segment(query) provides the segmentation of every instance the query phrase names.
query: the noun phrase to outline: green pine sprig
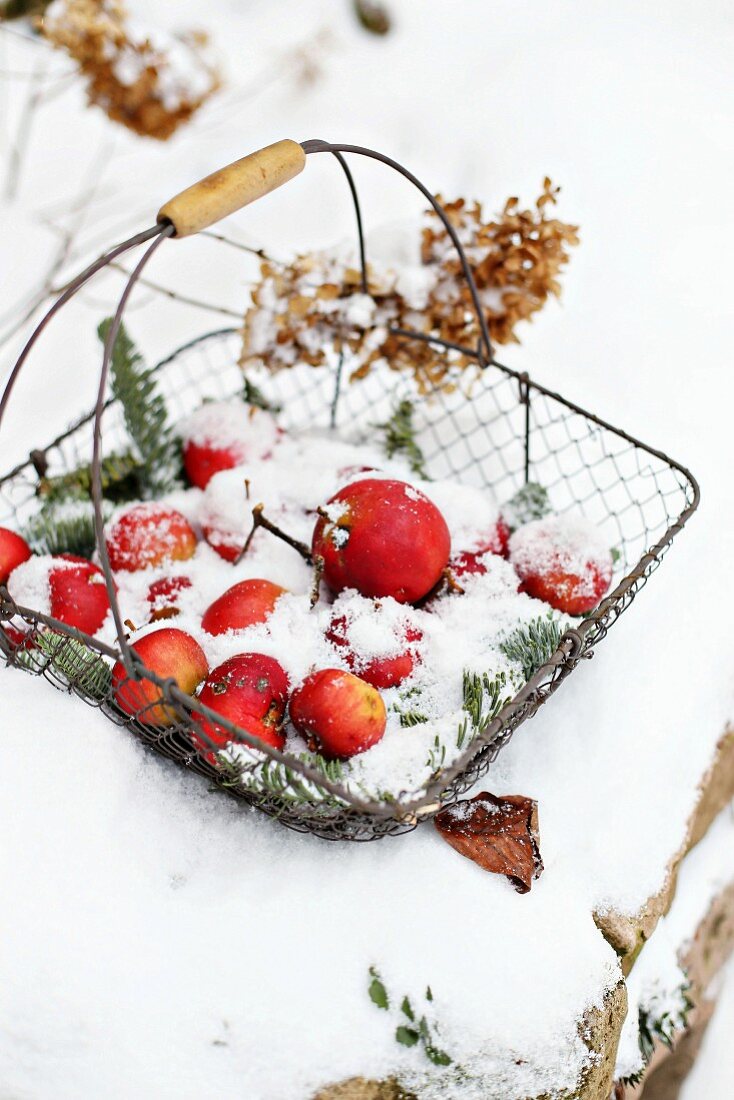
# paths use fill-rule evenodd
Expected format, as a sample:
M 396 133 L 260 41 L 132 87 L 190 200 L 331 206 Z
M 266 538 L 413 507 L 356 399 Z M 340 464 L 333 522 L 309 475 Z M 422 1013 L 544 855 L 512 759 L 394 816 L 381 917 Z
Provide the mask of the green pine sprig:
M 268 759 L 253 765 L 220 752 L 217 760 L 223 777 L 222 786 L 237 787 L 256 793 L 266 793 L 276 797 L 289 806 L 303 806 L 316 804 L 320 806 L 342 806 L 342 802 L 327 790 L 280 762 Z M 297 759 L 319 772 L 330 782 L 337 783 L 344 779 L 343 766 L 339 760 L 328 760 L 315 753 L 301 753 Z
M 680 1032 L 687 1029 L 690 1012 L 694 1006 L 690 994 L 691 986 L 687 979 L 679 988 L 680 1004 L 677 1011 L 666 1010 L 657 1014 L 654 1009 L 641 1005 L 638 1010 L 638 1043 L 643 1065 L 638 1071 L 623 1078 L 623 1083 L 630 1086 L 637 1086 L 643 1079 L 656 1048 L 657 1043 L 661 1043 L 669 1049 L 673 1048 L 676 1036 Z
M 245 376 L 243 382 L 243 389 L 242 396 L 245 403 L 251 406 L 273 413 L 277 413 L 281 411 L 281 406 L 270 401 L 259 387 Z
M 96 545 L 94 515 L 91 502 L 73 501 L 65 503 L 49 503 L 28 521 L 22 533 L 35 553 L 55 555 L 65 553 L 73 554 L 85 558 L 92 558 Z
M 408 461 L 411 471 L 421 478 L 426 479 L 425 461 L 423 453 L 416 440 L 416 431 L 413 420 L 414 416 L 414 406 L 408 399 L 403 399 L 396 406 L 388 420 L 381 424 L 373 425 L 383 433 L 383 444 L 387 458 L 391 458 L 397 454 L 404 456 Z
M 543 486 L 535 482 L 528 482 L 518 490 L 511 499 L 502 505 L 502 516 L 511 531 L 531 521 L 543 518 L 551 512 L 551 507 L 548 492 Z
M 152 370 L 148 369 L 122 324 L 117 334 L 112 352 L 110 373 L 112 392 L 121 403 L 126 427 L 140 463 L 138 474 L 142 496 L 154 498 L 170 490 L 176 486 L 179 463 L 177 443 L 170 428 L 165 403 L 157 389 Z M 99 325 L 98 334 L 102 342 L 106 340 L 112 321 L 109 317 Z
M 420 700 L 421 692 L 418 687 L 414 686 L 399 693 L 398 700 L 392 705 L 392 709 L 398 716 L 401 727 L 411 728 L 429 721 L 428 717 L 420 708 Z
M 561 624 L 550 614 L 545 618 L 540 617 L 519 627 L 505 638 L 500 645 L 501 651 L 510 661 L 519 665 L 522 670 L 525 682 L 529 680 L 536 670 L 546 663 L 558 647 L 562 634 Z
M 112 669 L 101 657 L 80 640 L 48 630 L 34 636 L 32 644 L 17 651 L 15 657 L 16 662 L 40 671 L 49 668 L 70 688 L 99 703 L 109 695 L 112 678 Z M 39 652 L 43 664 L 39 667 Z
M 463 674 L 463 709 L 466 715 L 459 726 L 457 734 L 457 747 L 461 749 L 476 738 L 484 734 L 506 703 L 513 697 L 505 692 L 508 682 L 507 674 L 503 670 L 491 678 L 488 673 L 478 674 L 465 670 Z
M 138 476 L 141 466 L 139 459 L 129 451 L 119 454 L 112 454 L 103 458 L 100 464 L 102 490 L 105 498 L 115 503 L 125 503 L 139 498 L 140 489 Z M 87 500 L 91 499 L 92 485 L 91 464 L 84 464 L 62 474 L 43 478 L 38 482 L 37 493 L 45 505 L 71 500 Z

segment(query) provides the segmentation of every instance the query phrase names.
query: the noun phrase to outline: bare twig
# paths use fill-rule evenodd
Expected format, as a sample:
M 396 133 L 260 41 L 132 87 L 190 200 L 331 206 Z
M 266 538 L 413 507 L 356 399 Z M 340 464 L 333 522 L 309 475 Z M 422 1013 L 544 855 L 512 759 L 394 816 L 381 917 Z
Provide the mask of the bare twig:
M 313 564 L 312 556 L 308 547 L 303 543 L 289 535 L 264 516 L 264 504 L 260 503 L 253 507 L 252 511 L 253 523 L 251 530 L 242 549 L 235 561 L 236 565 L 243 559 L 249 549 L 257 529 L 261 527 L 277 537 L 297 551 L 308 564 Z
M 16 135 L 10 153 L 4 188 L 4 198 L 10 202 L 16 197 L 21 172 L 28 146 L 35 114 L 43 96 L 43 83 L 48 64 L 48 57 L 43 57 L 36 64 L 27 94 L 25 98 L 16 130 Z
M 324 570 L 324 559 L 322 555 L 316 555 L 313 561 L 313 575 L 310 600 L 310 608 L 313 609 L 318 602 L 320 594 L 320 588 Z
M 183 295 L 178 292 L 162 286 L 146 278 L 140 278 L 137 283 L 171 300 L 177 301 L 183 304 L 196 307 L 200 309 L 241 320 L 241 314 L 232 310 Z M 112 262 L 107 266 L 129 277 L 130 272 L 122 265 L 116 262 Z

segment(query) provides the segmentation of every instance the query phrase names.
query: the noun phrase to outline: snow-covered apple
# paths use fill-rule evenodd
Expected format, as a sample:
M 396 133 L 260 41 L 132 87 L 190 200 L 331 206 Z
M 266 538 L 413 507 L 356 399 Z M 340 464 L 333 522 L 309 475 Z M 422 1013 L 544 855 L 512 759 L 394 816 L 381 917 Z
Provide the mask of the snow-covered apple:
M 249 460 L 267 458 L 276 444 L 280 431 L 274 418 L 269 412 L 236 399 L 231 401 L 206 403 L 188 418 L 182 426 L 183 456 L 185 471 L 192 485 L 204 489 L 212 477 L 219 471 L 236 467 Z
M 580 615 L 595 608 L 610 586 L 613 569 L 612 555 L 596 527 L 582 516 L 548 516 L 542 519 L 532 521 L 517 529 L 510 539 L 510 560 L 522 582 L 522 588 L 530 596 L 543 600 L 556 609 L 570 615 Z
M 191 635 L 179 629 L 164 627 L 147 634 L 132 643 L 131 648 L 140 658 L 148 669 L 163 679 L 173 679 L 183 692 L 191 695 L 208 674 L 208 662 L 202 649 Z M 140 680 L 130 679 L 121 660 L 113 666 L 112 681 L 117 706 L 126 714 L 135 716 L 143 725 L 168 726 L 175 723 L 176 715 L 173 709 L 162 702 L 161 690 L 153 681 L 144 678 Z
M 115 571 L 135 571 L 161 565 L 167 562 L 188 560 L 194 555 L 197 543 L 195 532 L 184 515 L 172 507 L 154 502 L 146 502 L 133 505 L 115 518 L 106 532 L 106 545 L 111 567 Z
M 450 552 L 450 534 L 444 518 L 434 503 L 410 484 L 395 480 L 369 478 L 348 484 L 330 499 L 314 530 L 312 548 L 314 556 L 324 558 L 324 580 L 335 593 L 351 587 L 367 597 L 391 597 L 401 603 L 413 603 L 425 597 L 437 583 L 448 563 Z
M 85 559 L 74 555 L 65 554 L 57 556 L 44 555 L 34 556 L 17 566 L 9 578 L 8 587 L 11 596 L 19 605 L 38 609 L 65 624 L 93 636 L 102 626 L 110 608 L 109 598 L 103 574 L 99 567 Z
M 229 658 L 210 673 L 198 697 L 201 703 L 272 746 L 282 749 L 285 743 L 282 725 L 288 694 L 288 679 L 280 664 L 272 657 L 258 653 L 245 653 Z M 200 723 L 208 741 L 194 731 L 191 738 L 198 749 L 209 750 L 212 743 L 221 749 L 233 740 L 232 735 L 214 722 L 207 719 L 201 714 L 194 713 L 193 717 Z M 207 759 L 213 759 L 214 753 L 206 752 Z
M 337 614 L 332 619 L 325 636 L 337 649 L 350 670 L 375 688 L 384 689 L 397 686 L 411 675 L 419 658 L 418 645 L 423 637 L 423 632 L 417 627 L 408 623 L 402 623 L 395 629 L 386 625 L 381 630 L 379 605 L 374 608 L 373 623 L 365 622 L 366 616 L 351 620 L 344 614 Z
M 493 528 L 479 536 L 474 542 L 470 549 L 460 550 L 452 555 L 449 565 L 454 576 L 459 577 L 466 574 L 483 574 L 487 572 L 485 556 L 491 554 L 507 558 L 509 551 L 509 545 L 510 531 L 503 519 L 499 518 Z
M 148 589 L 147 600 L 151 608 L 150 621 L 157 621 L 174 617 L 180 613 L 180 601 L 182 593 L 192 588 L 192 583 L 189 577 L 183 575 L 162 577 L 152 583 Z
M 219 635 L 231 630 L 241 630 L 255 624 L 265 622 L 271 614 L 279 598 L 286 593 L 286 589 L 266 579 L 253 578 L 239 582 L 228 589 L 208 607 L 202 619 L 202 628 L 211 635 Z
M 290 705 L 290 716 L 294 725 L 313 748 L 329 759 L 347 759 L 365 751 L 379 742 L 384 735 L 386 724 L 386 709 L 381 696 L 375 688 L 350 672 L 334 669 L 324 669 L 311 674 L 293 694 Z
M 0 584 L 5 584 L 12 571 L 18 566 L 29 559 L 32 553 L 30 546 L 20 535 L 5 527 L 0 527 Z

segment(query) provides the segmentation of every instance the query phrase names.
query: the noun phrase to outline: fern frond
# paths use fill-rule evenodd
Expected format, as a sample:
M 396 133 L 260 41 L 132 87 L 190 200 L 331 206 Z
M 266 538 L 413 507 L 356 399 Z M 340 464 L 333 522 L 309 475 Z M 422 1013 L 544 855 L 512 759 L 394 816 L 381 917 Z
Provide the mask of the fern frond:
M 175 441 L 170 428 L 165 403 L 157 389 L 152 370 L 145 367 L 143 359 L 122 324 L 116 337 L 112 352 L 110 373 L 112 392 L 122 405 L 125 424 L 140 461 L 139 475 L 143 496 L 155 498 L 175 487 L 178 467 Z M 99 325 L 98 334 L 102 342 L 106 340 L 112 321 L 108 318 Z

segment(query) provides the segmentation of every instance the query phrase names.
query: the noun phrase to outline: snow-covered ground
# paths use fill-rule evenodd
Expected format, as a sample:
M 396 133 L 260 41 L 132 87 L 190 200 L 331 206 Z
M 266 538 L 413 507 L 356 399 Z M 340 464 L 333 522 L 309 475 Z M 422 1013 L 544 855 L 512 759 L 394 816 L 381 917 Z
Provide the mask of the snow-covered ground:
M 605 904 L 632 913 L 659 887 L 665 864 L 682 837 L 698 780 L 733 706 L 732 691 L 731 311 L 726 258 L 732 247 L 729 60 L 734 26 L 724 3 L 655 5 L 473 0 L 393 0 L 397 30 L 383 41 L 363 35 L 337 0 L 187 3 L 174 6 L 178 24 L 207 25 L 222 53 L 230 84 L 170 144 L 145 144 L 82 107 L 83 93 L 75 85 L 37 111 L 16 202 L 0 207 L 0 337 L 46 275 L 64 227 L 74 231 L 75 261 L 53 277 L 56 284 L 111 242 L 152 221 L 162 201 L 205 172 L 282 136 L 361 142 L 394 155 L 446 196 L 468 194 L 497 209 L 510 193 L 532 201 L 546 173 L 563 185 L 560 216 L 581 225 L 582 243 L 568 268 L 561 307 L 551 303 L 503 358 L 689 465 L 701 481 L 704 503 L 649 585 L 597 652 L 501 755 L 485 786 L 538 799 L 545 874 L 525 898 L 455 855 L 428 826 L 406 838 L 363 846 L 333 846 L 297 836 L 208 792 L 200 782 L 155 758 L 97 715 L 16 671 L 0 671 L 0 721 L 3 747 L 0 1095 L 13 1100 L 156 1097 L 304 1100 L 316 1085 L 354 1074 L 423 1069 L 419 1055 L 394 1044 L 394 1025 L 365 996 L 368 966 L 376 965 L 392 993 L 419 998 L 429 982 L 445 1048 L 481 1073 L 493 1066 L 498 1096 L 531 1094 L 575 1079 L 583 1053 L 573 1021 L 617 979 L 616 959 L 593 925 L 591 910 Z M 58 319 L 25 373 L 0 440 L 0 468 L 53 434 L 91 400 L 99 356 L 95 330 L 121 283 L 112 272 Z M 348 198 L 335 167 L 319 158 L 288 188 L 235 218 L 227 229 L 276 252 L 330 243 L 353 230 Z M 201 300 L 242 313 L 251 271 L 242 254 L 203 238 L 162 247 L 150 277 Z M 129 317 L 130 330 L 151 360 L 198 333 L 233 320 L 142 292 Z M 726 994 L 686 1100 L 731 1096 L 733 999 Z M 410 189 L 376 165 L 356 166 L 369 225 L 394 221 L 420 209 Z M 2 82 L 4 139 L 15 132 L 26 73 L 47 62 L 39 47 L 0 34 L 0 67 L 17 75 Z M 156 0 L 145 13 L 171 27 L 171 5 Z M 6 371 L 21 334 L 1 350 Z M 304 81 L 303 49 L 319 69 Z

